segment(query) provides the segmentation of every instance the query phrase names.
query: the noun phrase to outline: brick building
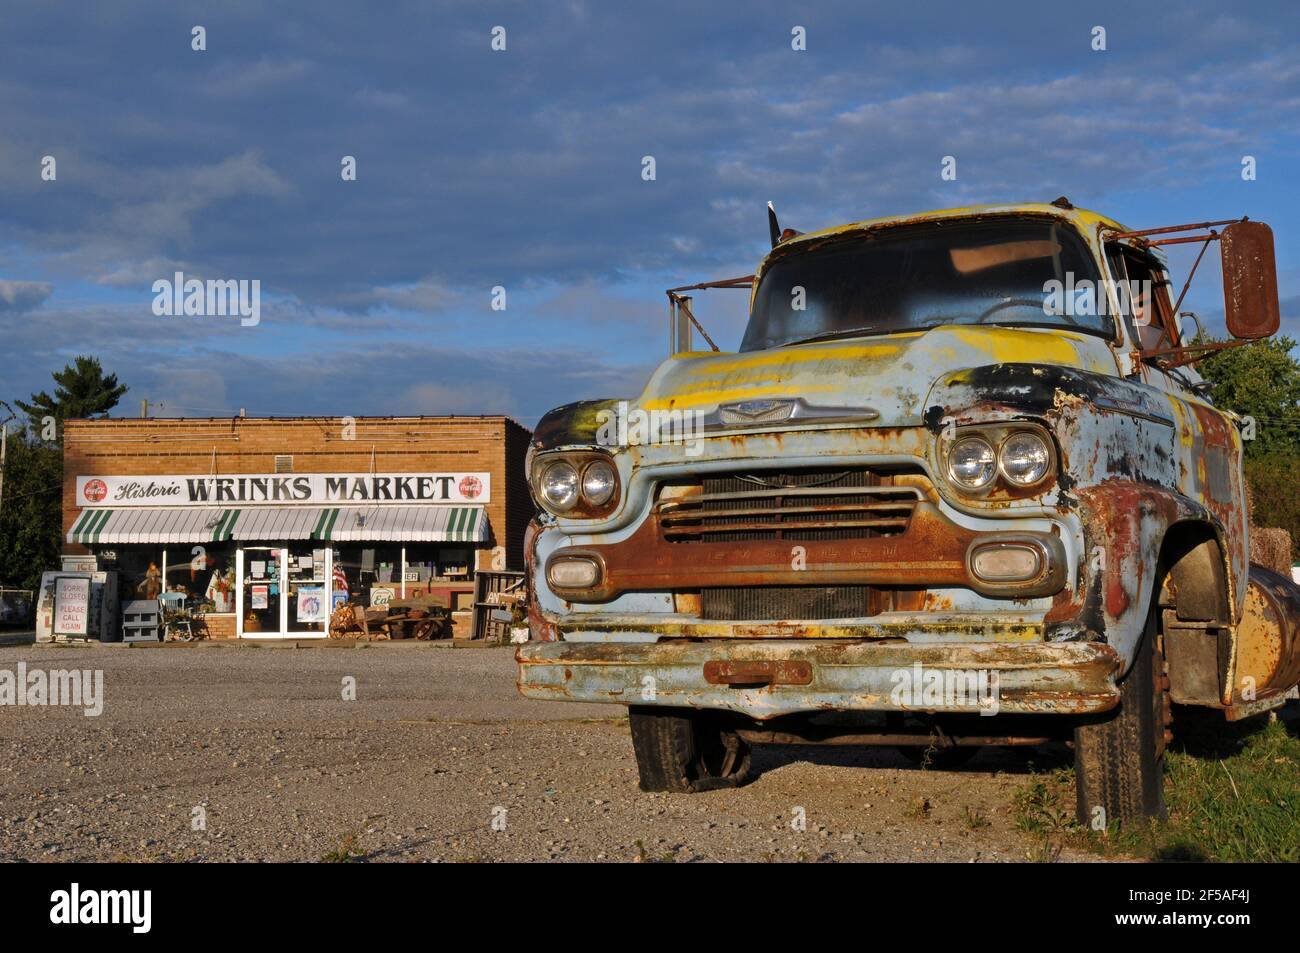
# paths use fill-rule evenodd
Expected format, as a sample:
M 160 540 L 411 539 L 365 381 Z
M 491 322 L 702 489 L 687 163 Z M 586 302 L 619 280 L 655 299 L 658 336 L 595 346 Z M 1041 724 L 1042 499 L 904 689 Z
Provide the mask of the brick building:
M 213 636 L 324 637 L 331 608 L 345 598 L 373 605 L 392 598 L 434 594 L 455 610 L 470 605 L 476 569 L 523 569 L 523 532 L 534 511 L 523 472 L 530 431 L 505 416 L 485 417 L 130 419 L 70 420 L 65 424 L 63 508 L 65 555 L 96 555 L 99 569 L 116 570 L 122 600 L 155 598 L 159 592 L 183 593 L 190 606 L 205 606 L 208 630 Z

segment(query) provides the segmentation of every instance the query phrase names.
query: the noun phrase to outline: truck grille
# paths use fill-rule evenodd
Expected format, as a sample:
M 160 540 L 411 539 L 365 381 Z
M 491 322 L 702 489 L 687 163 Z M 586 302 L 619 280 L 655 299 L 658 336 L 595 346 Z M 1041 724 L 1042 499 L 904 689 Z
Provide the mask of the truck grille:
M 671 542 L 782 540 L 798 541 L 866 538 L 883 533 L 899 533 L 905 531 L 920 493 L 915 487 L 883 484 L 879 474 L 866 469 L 725 475 L 704 477 L 701 494 L 660 500 L 657 514 L 665 539 Z
M 867 538 L 904 532 L 921 493 L 916 487 L 893 485 L 892 475 L 864 468 L 723 474 L 704 477 L 697 493 L 660 499 L 656 513 L 665 540 L 676 544 L 786 540 L 792 542 Z M 806 620 L 869 616 L 880 611 L 880 591 L 868 586 L 779 586 L 709 588 L 701 591 L 701 614 L 704 619 L 737 620 L 789 619 Z
M 879 611 L 877 593 L 869 586 L 851 586 L 829 587 L 768 586 L 747 588 L 741 587 L 702 589 L 701 617 L 705 619 L 742 621 L 765 620 L 816 620 L 871 616 Z

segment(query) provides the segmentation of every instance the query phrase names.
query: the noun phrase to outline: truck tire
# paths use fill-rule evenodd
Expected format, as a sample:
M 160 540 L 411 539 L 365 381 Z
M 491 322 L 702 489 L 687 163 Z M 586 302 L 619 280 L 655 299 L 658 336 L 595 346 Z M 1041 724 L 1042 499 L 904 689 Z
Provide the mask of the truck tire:
M 1076 726 L 1074 734 L 1078 822 L 1092 829 L 1167 818 L 1163 791 L 1166 712 L 1169 707 L 1163 655 L 1160 648 L 1158 598 L 1153 595 L 1151 612 L 1134 663 L 1120 684 L 1120 704 L 1103 718 Z
M 631 706 L 628 711 L 641 791 L 697 792 L 741 785 L 747 780 L 751 762 L 750 746 L 725 724 L 722 716 L 713 712 L 639 706 Z

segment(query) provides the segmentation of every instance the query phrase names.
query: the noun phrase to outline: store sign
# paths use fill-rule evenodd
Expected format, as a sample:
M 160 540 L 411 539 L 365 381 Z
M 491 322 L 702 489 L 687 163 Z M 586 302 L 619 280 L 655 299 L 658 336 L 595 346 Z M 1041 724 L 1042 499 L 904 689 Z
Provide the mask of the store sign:
M 115 507 L 222 505 L 234 506 L 304 504 L 326 505 L 486 503 L 490 500 L 490 474 L 483 472 L 437 472 L 425 473 L 343 474 L 247 474 L 208 476 L 77 476 L 77 505 Z
M 90 594 L 90 580 L 85 578 L 56 577 L 54 633 L 65 635 L 84 635 L 88 634 Z

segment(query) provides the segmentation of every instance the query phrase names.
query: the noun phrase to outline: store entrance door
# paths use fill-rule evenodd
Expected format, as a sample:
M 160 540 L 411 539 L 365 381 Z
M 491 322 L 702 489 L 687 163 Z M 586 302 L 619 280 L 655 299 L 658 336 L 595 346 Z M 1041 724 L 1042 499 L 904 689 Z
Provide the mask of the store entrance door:
M 325 549 L 314 549 L 308 544 L 284 548 L 284 590 L 289 594 L 285 606 L 285 632 L 297 636 L 325 636 L 328 621 L 330 599 L 326 586 L 327 555 Z
M 239 619 L 238 636 L 249 638 L 322 638 L 326 636 L 329 613 L 329 595 L 326 588 L 329 568 L 328 550 L 314 548 L 309 544 L 281 546 L 248 546 L 237 550 L 236 567 L 239 580 L 237 613 Z
M 265 547 L 244 547 L 237 551 L 237 573 L 239 580 L 237 613 L 239 622 L 237 632 L 239 637 L 272 638 L 281 636 L 282 585 L 279 548 Z

